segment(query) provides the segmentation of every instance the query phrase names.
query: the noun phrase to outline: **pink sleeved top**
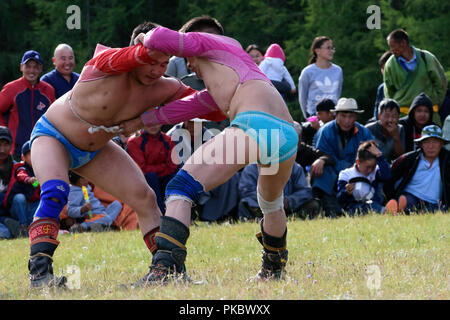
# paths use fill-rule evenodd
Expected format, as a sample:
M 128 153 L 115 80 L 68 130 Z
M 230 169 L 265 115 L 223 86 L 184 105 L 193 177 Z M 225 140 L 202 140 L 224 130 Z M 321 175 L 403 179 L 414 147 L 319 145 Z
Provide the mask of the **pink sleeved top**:
M 270 83 L 270 81 L 254 62 L 248 53 L 244 51 L 237 40 L 224 36 L 206 33 L 198 32 L 180 33 L 160 26 L 147 33 L 144 39 L 144 46 L 152 50 L 164 52 L 175 56 L 184 57 L 199 56 L 214 62 L 225 65 L 235 70 L 239 76 L 241 84 L 249 80 L 263 80 Z
M 254 62 L 250 55 L 242 49 L 241 45 L 235 40 L 228 37 L 206 33 L 195 32 L 185 33 L 181 33 L 160 26 L 148 32 L 144 39 L 144 46 L 151 50 L 164 52 L 175 56 L 186 57 L 196 56 L 206 58 L 210 61 L 225 65 L 233 69 L 238 75 L 240 80 L 240 84 L 250 80 L 260 80 L 272 83 Z M 161 108 L 150 110 L 140 117 L 145 125 L 148 126 L 159 124 L 171 124 L 191 119 L 197 117 L 201 117 L 214 111 L 220 111 L 220 109 L 210 95 L 208 91 L 204 90 L 181 100 L 171 102 Z

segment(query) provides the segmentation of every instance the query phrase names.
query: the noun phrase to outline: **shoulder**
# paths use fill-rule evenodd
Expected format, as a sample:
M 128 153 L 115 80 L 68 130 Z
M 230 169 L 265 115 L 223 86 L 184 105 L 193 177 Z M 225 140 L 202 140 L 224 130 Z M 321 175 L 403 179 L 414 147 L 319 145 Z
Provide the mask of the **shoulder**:
M 3 90 L 19 90 L 24 87 L 26 87 L 25 83 L 23 81 L 22 77 L 7 83 L 4 85 Z
M 45 81 L 50 80 L 54 78 L 56 74 L 56 69 L 53 70 L 43 75 L 40 79 L 41 81 Z
M 331 63 L 331 65 L 330 69 L 334 69 L 340 72 L 342 72 L 342 68 L 340 66 L 333 63 Z

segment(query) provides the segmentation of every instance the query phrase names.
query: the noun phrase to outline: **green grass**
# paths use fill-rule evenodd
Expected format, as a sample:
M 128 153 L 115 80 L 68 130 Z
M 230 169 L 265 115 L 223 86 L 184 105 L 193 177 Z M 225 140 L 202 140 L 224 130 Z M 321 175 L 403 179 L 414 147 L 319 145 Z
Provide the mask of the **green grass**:
M 188 252 L 186 266 L 191 277 L 205 281 L 204 285 L 190 285 L 172 284 L 143 289 L 125 290 L 117 288 L 120 284 L 133 282 L 142 277 L 148 270 L 150 255 L 138 231 L 59 235 L 60 244 L 54 256 L 54 270 L 57 275 L 65 274 L 70 277 L 68 266 L 77 266 L 80 270 L 80 289 L 68 291 L 30 291 L 27 266 L 29 250 L 28 239 L 21 239 L 0 241 L 0 299 L 195 299 L 245 299 L 422 299 L 450 299 L 450 214 L 434 214 L 388 217 L 372 214 L 358 218 L 320 219 L 306 221 L 291 219 L 288 223 L 288 241 L 289 259 L 287 267 L 288 279 L 282 282 L 252 283 L 245 281 L 256 274 L 260 266 L 261 247 L 254 235 L 260 229 L 257 223 L 239 223 L 230 225 L 200 224 L 191 228 L 191 236 L 187 242 Z

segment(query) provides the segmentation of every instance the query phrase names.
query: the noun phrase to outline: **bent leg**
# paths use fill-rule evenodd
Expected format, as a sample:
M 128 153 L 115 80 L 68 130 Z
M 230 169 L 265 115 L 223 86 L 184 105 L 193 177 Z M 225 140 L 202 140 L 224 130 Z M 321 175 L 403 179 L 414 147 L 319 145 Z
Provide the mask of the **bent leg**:
M 97 185 L 106 192 L 121 200 L 134 209 L 137 214 L 140 228 L 143 235 L 156 228 L 160 225 L 161 212 L 158 207 L 156 199 L 155 192 L 149 187 L 141 170 L 127 153 L 121 148 L 113 142 L 109 141 L 90 162 L 83 166 L 73 170 L 90 181 Z

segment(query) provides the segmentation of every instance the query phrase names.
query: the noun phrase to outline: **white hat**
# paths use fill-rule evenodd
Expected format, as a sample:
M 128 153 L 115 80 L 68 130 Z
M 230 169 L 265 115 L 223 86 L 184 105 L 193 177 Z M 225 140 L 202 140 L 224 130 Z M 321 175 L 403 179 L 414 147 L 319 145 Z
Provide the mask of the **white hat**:
M 190 119 L 189 121 L 198 122 L 209 122 L 209 120 L 198 118 L 192 118 L 194 119 Z
M 337 103 L 336 108 L 329 111 L 336 112 L 347 112 L 362 113 L 365 111 L 363 110 L 358 110 L 358 106 L 356 100 L 352 98 L 340 98 Z

